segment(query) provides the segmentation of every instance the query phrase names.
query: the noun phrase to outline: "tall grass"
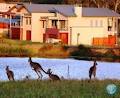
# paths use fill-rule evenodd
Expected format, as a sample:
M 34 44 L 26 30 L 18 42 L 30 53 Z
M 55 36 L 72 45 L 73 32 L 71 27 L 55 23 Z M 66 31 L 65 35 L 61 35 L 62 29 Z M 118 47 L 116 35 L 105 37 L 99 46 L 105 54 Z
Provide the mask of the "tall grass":
M 39 55 L 41 55 L 42 57 L 46 57 L 57 58 L 55 57 L 60 58 L 64 58 L 69 56 L 69 52 L 62 47 L 63 46 L 50 44 L 46 44 L 42 46 L 39 50 Z
M 31 52 L 32 54 L 32 50 L 29 49 L 28 51 L 28 49 L 21 46 L 12 45 L 12 46 L 5 45 L 1 45 L 0 50 L 0 55 L 3 56 L 27 56 L 32 55 Z
M 0 56 L 23 56 L 21 57 L 26 56 L 31 56 L 44 57 L 57 58 L 61 58 L 68 57 L 68 52 L 59 45 L 47 44 L 43 43 L 43 44 L 35 42 L 25 41 L 14 40 L 6 39 L 0 39 Z
M 35 43 L 28 41 L 22 41 L 16 40 L 4 39 L 0 39 L 0 56 L 23 56 L 21 57 L 26 56 L 36 56 L 37 53 L 39 48 L 41 47 L 41 43 Z
M 120 81 L 114 80 L 105 80 L 101 81 L 97 80 L 89 82 L 88 80 L 80 80 L 82 81 L 74 80 L 66 80 L 53 82 L 51 81 L 34 81 L 30 80 L 32 81 L 27 81 L 9 82 L 1 82 L 0 85 L 0 98 L 120 98 L 120 90 L 119 92 L 120 86 Z M 114 97 L 107 94 L 106 89 L 106 85 L 113 83 L 118 86 L 118 90 L 114 96 Z

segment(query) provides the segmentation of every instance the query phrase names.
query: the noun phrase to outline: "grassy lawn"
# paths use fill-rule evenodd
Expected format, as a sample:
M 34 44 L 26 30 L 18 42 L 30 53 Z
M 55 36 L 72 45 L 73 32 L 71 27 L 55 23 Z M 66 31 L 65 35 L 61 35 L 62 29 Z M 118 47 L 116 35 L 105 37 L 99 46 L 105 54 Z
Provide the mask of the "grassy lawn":
M 120 81 L 116 80 L 94 80 L 90 82 L 87 81 L 89 80 L 80 80 L 82 81 L 74 80 L 70 80 L 56 81 L 56 82 L 44 80 L 45 81 L 29 80 L 31 81 L 27 81 L 9 82 L 0 82 L 0 98 L 120 98 L 120 90 L 119 92 L 120 86 Z M 113 96 L 107 94 L 106 87 L 108 84 L 112 84 L 111 83 L 116 85 L 118 87 L 117 90 L 116 94 Z

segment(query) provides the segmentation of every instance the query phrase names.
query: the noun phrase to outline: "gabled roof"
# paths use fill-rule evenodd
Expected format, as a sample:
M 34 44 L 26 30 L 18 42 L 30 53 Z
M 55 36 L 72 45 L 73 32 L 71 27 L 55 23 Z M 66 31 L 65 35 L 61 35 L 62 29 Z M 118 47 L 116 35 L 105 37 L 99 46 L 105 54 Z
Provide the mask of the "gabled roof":
M 85 17 L 83 16 L 88 17 L 115 17 L 113 16 L 117 17 L 120 17 L 120 14 L 116 13 L 116 12 L 111 10 L 107 8 L 83 8 L 82 11 L 82 16 Z
M 61 5 L 47 4 L 25 4 L 25 7 L 30 11 L 28 12 L 35 13 L 48 13 L 53 11 L 58 12 L 66 16 L 74 16 L 75 14 L 73 10 L 74 10 L 74 6 L 70 5 Z
M 24 6 L 30 13 L 48 13 L 57 12 L 65 16 L 69 17 L 76 16 L 74 9 L 75 6 L 73 5 L 62 5 L 48 4 L 24 4 L 20 6 Z M 109 9 L 105 8 L 88 8 L 82 7 L 82 16 L 85 17 L 120 17 L 120 15 L 117 13 Z M 23 8 L 19 6 L 21 5 L 17 6 L 18 10 L 21 8 Z
M 26 7 L 22 4 L 20 5 L 15 5 L 6 12 L 11 12 L 12 10 L 17 9 L 17 13 L 18 12 L 23 8 L 24 8 L 29 12 Z
M 73 6 L 69 6 L 65 7 L 67 6 L 59 7 L 55 6 L 54 9 L 58 10 L 56 11 L 64 15 L 65 16 L 76 16 L 76 14 L 74 12 L 74 7 Z

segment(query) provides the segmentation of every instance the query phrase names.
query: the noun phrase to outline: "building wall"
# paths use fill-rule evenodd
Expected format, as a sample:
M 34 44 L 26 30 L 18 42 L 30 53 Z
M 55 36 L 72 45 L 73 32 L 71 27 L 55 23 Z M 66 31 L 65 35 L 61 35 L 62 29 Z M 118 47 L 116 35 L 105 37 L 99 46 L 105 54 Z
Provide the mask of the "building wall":
M 67 27 L 68 31 L 66 29 L 65 32 L 68 32 L 68 43 L 70 45 L 76 45 L 81 44 L 92 45 L 93 38 L 99 38 L 97 37 L 104 38 L 109 36 L 107 35 L 114 35 L 116 31 L 115 32 L 115 28 L 112 29 L 112 31 L 108 32 L 108 17 L 82 17 L 82 8 L 80 7 L 75 7 L 74 11 L 75 11 L 76 16 L 72 17 L 66 17 L 60 14 L 61 13 L 54 14 L 56 13 L 31 13 L 31 23 L 30 25 L 26 25 L 26 17 L 28 17 L 29 16 L 24 16 L 23 21 L 23 40 L 26 40 L 26 32 L 31 30 L 31 41 L 36 42 L 43 42 L 43 36 L 44 34 L 47 27 L 48 28 L 52 28 L 52 24 L 51 20 L 53 19 L 60 20 L 67 20 Z M 46 17 L 47 23 L 46 28 L 44 28 L 42 28 L 41 16 L 42 18 Z M 12 12 L 21 13 L 21 14 L 25 13 L 29 13 L 27 11 L 24 7 L 18 12 L 16 12 L 16 9 L 13 9 Z M 59 27 L 59 22 L 57 23 L 58 27 Z M 115 23 L 114 19 L 113 17 L 113 22 Z M 112 24 L 114 25 L 113 27 L 116 25 Z
M 5 12 L 9 10 L 9 9 L 15 5 L 16 4 L 12 4 L 0 3 L 0 12 Z
M 23 19 L 23 27 L 22 25 L 23 31 L 23 38 L 21 39 L 26 40 L 26 36 L 28 36 L 26 34 L 28 30 L 31 31 L 32 27 L 30 24 L 26 24 L 26 17 L 32 18 L 29 16 L 24 16 Z
M 31 40 L 34 42 L 43 42 L 43 38 L 44 28 L 42 28 L 42 25 L 40 21 L 40 17 L 53 16 L 55 15 L 52 13 L 32 13 L 32 25 L 31 29 L 32 27 L 32 32 L 31 36 L 32 36 Z M 48 22 L 47 24 L 49 28 L 50 23 Z
M 27 17 L 31 18 L 31 16 L 29 12 L 23 7 L 19 10 L 16 8 L 12 9 L 12 11 L 10 11 L 16 13 L 16 15 L 20 15 L 21 19 L 20 18 L 21 23 L 20 24 L 20 28 L 23 30 L 20 31 L 22 35 L 21 35 L 20 39 L 22 40 L 26 40 L 27 34 L 26 36 L 27 31 L 31 31 L 31 24 L 26 24 L 26 17 L 29 18 Z
M 81 17 L 81 13 L 79 12 L 76 17 L 69 17 L 68 20 L 69 36 L 69 44 L 72 45 L 84 44 L 88 45 L 92 45 L 93 38 L 98 37 L 109 37 L 107 36 L 111 34 L 114 35 L 116 31 L 115 32 L 113 27 L 112 31 L 108 32 L 108 17 Z M 81 8 L 77 8 L 76 14 L 79 11 L 81 11 Z M 71 26 L 71 30 L 70 28 Z
M 86 17 L 82 18 L 84 17 L 79 17 L 75 18 L 69 18 L 68 23 L 69 21 L 69 31 L 71 35 L 70 34 L 69 37 L 69 44 L 74 45 L 80 44 L 84 44 L 91 45 L 92 43 L 92 38 L 95 37 L 106 37 L 108 35 L 107 30 L 107 18 L 100 18 L 96 17 L 92 18 Z M 102 24 L 100 27 L 100 23 L 102 20 Z M 98 24 L 96 27 L 96 20 Z M 79 39 L 77 35 L 79 34 Z M 70 35 L 71 36 L 73 37 L 71 39 Z M 71 26 L 71 31 L 70 29 Z M 92 20 L 92 24 L 91 22 Z

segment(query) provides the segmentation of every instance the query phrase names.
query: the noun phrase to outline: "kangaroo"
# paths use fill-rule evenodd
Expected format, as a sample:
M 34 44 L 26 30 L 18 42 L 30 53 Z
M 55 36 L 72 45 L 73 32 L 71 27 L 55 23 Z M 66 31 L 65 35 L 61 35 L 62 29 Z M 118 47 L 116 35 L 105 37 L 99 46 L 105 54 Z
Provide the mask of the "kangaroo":
M 6 73 L 9 80 L 12 81 L 10 80 L 14 81 L 14 75 L 13 71 L 10 70 L 8 65 L 7 67 L 6 65 Z
M 89 72 L 89 77 L 91 81 L 92 75 L 93 75 L 95 79 L 96 74 L 96 70 L 97 68 L 96 67 L 97 63 L 95 59 L 92 67 L 90 67 Z
M 59 76 L 54 74 L 52 74 L 51 69 L 48 69 L 47 74 L 48 74 L 50 79 L 54 81 L 59 80 L 60 80 Z
M 41 78 L 42 80 L 42 76 L 43 76 L 41 72 L 42 70 L 45 74 L 46 73 L 43 69 L 41 65 L 39 63 L 35 62 L 32 61 L 31 57 L 29 57 L 28 62 L 29 62 L 32 69 L 37 73 L 38 77 L 38 79 Z

